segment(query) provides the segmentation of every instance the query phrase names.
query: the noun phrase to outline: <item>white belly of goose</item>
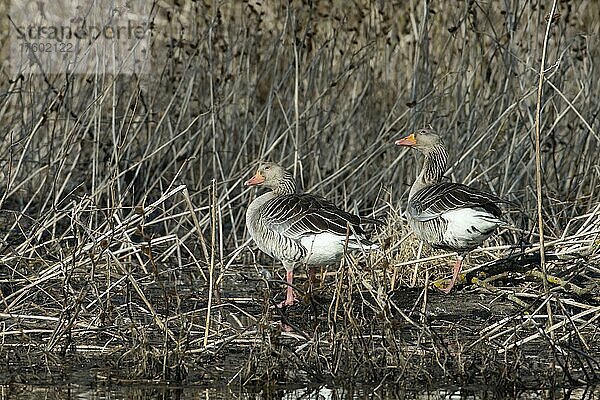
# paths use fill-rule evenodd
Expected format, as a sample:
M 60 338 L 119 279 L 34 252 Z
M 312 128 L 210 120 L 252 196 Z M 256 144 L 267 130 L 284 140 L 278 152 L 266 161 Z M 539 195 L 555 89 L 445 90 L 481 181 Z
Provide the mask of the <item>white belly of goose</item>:
M 372 250 L 379 247 L 375 244 L 368 246 L 362 246 L 358 243 L 356 238 L 352 235 L 348 238 L 348 243 L 346 247 L 346 238 L 332 233 L 325 232 L 317 234 L 305 236 L 300 239 L 300 243 L 307 249 L 307 255 L 304 262 L 308 264 L 319 265 L 326 265 L 336 263 L 344 253 L 344 249 L 351 250 Z
M 443 236 L 444 242 L 453 247 L 458 248 L 464 248 L 475 247 L 491 235 L 498 226 L 506 224 L 504 222 L 488 212 L 471 208 L 462 208 L 443 213 L 442 218 L 446 220 L 447 226 Z

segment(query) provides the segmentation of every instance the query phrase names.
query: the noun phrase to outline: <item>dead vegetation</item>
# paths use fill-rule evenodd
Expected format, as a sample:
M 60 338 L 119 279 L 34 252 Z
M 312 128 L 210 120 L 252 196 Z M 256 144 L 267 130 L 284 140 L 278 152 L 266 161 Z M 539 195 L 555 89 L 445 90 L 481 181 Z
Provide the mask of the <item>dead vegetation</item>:
M 0 163 L 2 168 L 0 284 L 0 372 L 6 382 L 48 379 L 47 372 L 71 373 L 83 364 L 94 380 L 128 382 L 182 381 L 202 385 L 240 383 L 267 393 L 287 384 L 367 385 L 381 391 L 448 385 L 491 385 L 499 392 L 543 385 L 579 385 L 598 381 L 600 368 L 600 166 L 600 90 L 597 67 L 600 63 L 598 4 L 592 1 L 563 1 L 549 37 L 541 118 L 542 209 L 545 234 L 546 272 L 541 267 L 537 222 L 534 131 L 537 82 L 548 10 L 534 1 L 517 0 L 506 2 L 438 2 L 434 4 L 375 2 L 301 4 L 184 2 L 180 16 L 164 2 L 153 13 L 159 31 L 153 44 L 153 74 L 140 76 L 68 75 L 11 74 L 6 61 L 2 66 Z M 305 303 L 283 311 L 272 307 L 281 292 L 280 268 L 250 246 L 244 224 L 245 207 L 253 194 L 241 185 L 258 159 L 279 162 L 294 169 L 308 190 L 325 196 L 344 208 L 388 219 L 388 228 L 375 233 L 383 248 L 366 260 L 356 254 L 329 268 Z M 413 155 L 391 145 L 400 134 L 430 122 L 445 134 L 451 157 L 450 179 L 483 187 L 521 205 L 509 213 L 512 225 L 469 256 L 461 292 L 442 297 L 430 285 L 449 274 L 452 257 L 423 247 L 404 226 L 402 212 L 417 163 Z

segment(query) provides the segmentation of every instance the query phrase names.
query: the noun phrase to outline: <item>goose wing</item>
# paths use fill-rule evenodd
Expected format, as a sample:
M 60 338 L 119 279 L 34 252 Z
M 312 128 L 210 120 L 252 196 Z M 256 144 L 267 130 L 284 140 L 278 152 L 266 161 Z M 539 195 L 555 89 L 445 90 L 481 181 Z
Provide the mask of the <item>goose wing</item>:
M 449 182 L 442 182 L 434 185 L 428 186 L 422 189 L 415 194 L 414 198 L 410 200 L 408 207 L 409 214 L 416 220 L 424 222 L 440 217 L 444 213 L 454 210 L 470 208 L 480 209 L 485 211 L 497 218 L 501 216 L 502 212 L 497 204 L 507 202 L 492 194 L 484 192 L 462 184 Z
M 364 231 L 360 226 L 362 221 L 359 216 L 343 211 L 327 200 L 310 194 L 291 194 L 277 197 L 266 204 L 261 211 L 261 217 L 268 228 L 290 238 L 297 239 L 309 235 L 327 232 L 345 237 L 350 226 L 350 234 L 363 235 Z

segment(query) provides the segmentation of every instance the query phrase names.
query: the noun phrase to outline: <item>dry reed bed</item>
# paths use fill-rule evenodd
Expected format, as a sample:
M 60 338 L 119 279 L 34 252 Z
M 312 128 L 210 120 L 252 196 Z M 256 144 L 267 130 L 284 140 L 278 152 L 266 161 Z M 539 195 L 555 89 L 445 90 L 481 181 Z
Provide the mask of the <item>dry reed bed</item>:
M 93 375 L 99 378 L 236 382 L 260 386 L 293 381 L 361 382 L 376 385 L 413 382 L 433 385 L 444 382 L 483 383 L 492 378 L 515 385 L 545 382 L 579 383 L 597 380 L 600 360 L 600 274 L 599 133 L 599 27 L 596 2 L 560 2 L 561 18 L 552 26 L 542 107 L 543 217 L 546 237 L 547 273 L 540 268 L 536 218 L 534 131 L 537 75 L 547 12 L 531 1 L 517 0 L 504 4 L 440 2 L 426 9 L 421 6 L 359 3 L 351 7 L 318 5 L 281 7 L 269 2 L 214 6 L 196 2 L 184 3 L 185 17 L 165 23 L 166 8 L 158 8 L 155 18 L 161 31 L 155 42 L 155 74 L 151 76 L 12 76 L 4 64 L 0 105 L 3 168 L 0 339 L 6 379 L 23 379 L 14 366 L 31 363 L 34 372 L 65 370 L 71 365 L 96 364 Z M 324 195 L 343 207 L 388 219 L 389 227 L 376 234 L 383 249 L 367 259 L 351 257 L 330 268 L 311 300 L 284 313 L 271 307 L 281 290 L 277 277 L 265 281 L 272 261 L 249 247 L 244 225 L 245 206 L 254 195 L 240 184 L 260 158 L 281 162 L 296 171 L 308 190 Z M 449 257 L 425 248 L 406 231 L 401 211 L 416 170 L 414 156 L 390 145 L 399 134 L 430 122 L 445 134 L 452 160 L 448 176 L 457 181 L 482 186 L 520 204 L 523 211 L 508 214 L 514 225 L 471 254 L 466 278 L 474 289 L 444 297 L 422 288 L 448 273 Z M 177 36 L 180 24 L 189 28 L 190 36 Z

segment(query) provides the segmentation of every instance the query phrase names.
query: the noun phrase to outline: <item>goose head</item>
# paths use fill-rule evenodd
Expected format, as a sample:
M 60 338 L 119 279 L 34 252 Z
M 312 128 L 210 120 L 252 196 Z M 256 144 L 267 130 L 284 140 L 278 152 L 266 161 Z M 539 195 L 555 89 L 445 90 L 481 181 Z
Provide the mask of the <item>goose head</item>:
M 443 142 L 441 138 L 429 124 L 428 126 L 415 131 L 395 141 L 395 144 L 399 146 L 407 146 L 415 149 L 425 154 L 430 149 L 440 146 L 443 146 Z
M 246 186 L 262 186 L 275 191 L 296 192 L 296 183 L 292 174 L 276 163 L 265 162 L 260 164 L 255 174 L 249 179 L 245 183 Z

